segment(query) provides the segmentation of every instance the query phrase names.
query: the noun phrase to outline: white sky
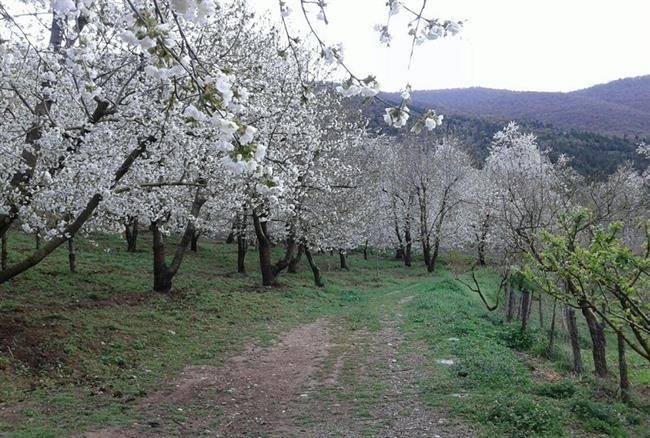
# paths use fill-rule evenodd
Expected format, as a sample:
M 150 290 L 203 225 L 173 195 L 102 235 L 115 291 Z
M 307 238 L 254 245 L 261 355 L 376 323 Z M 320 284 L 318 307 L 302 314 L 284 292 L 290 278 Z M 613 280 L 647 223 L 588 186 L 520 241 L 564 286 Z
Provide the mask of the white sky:
M 461 36 L 446 40 L 430 41 L 417 48 L 411 70 L 407 70 L 410 41 L 407 35 L 407 15 L 403 14 L 391 27 L 394 39 L 391 49 L 380 45 L 378 32 L 373 29 L 374 25 L 385 22 L 387 14 L 386 0 L 327 0 L 330 25 L 323 31 L 327 41 L 344 43 L 346 62 L 360 77 L 375 73 L 383 90 L 399 90 L 409 81 L 415 89 L 429 89 L 480 86 L 518 90 L 569 91 L 624 77 L 650 74 L 650 0 L 428 0 L 425 16 L 446 19 L 467 20 Z M 300 29 L 303 22 L 298 0 L 285 0 L 294 12 L 290 17 L 295 29 Z M 277 0 L 248 0 L 261 12 L 267 8 L 277 17 Z M 422 0 L 404 0 L 415 8 Z

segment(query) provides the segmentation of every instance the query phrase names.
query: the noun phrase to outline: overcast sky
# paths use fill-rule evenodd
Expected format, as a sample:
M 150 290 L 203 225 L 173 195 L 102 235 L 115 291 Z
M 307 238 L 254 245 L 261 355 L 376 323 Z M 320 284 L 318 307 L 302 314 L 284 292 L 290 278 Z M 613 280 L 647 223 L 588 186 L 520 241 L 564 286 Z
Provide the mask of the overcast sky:
M 467 21 L 462 35 L 451 39 L 428 42 L 417 48 L 411 70 L 407 70 L 409 46 L 405 15 L 392 26 L 394 41 L 389 49 L 379 44 L 378 32 L 373 30 L 374 25 L 386 22 L 386 0 L 327 0 L 330 24 L 324 32 L 327 41 L 344 43 L 346 61 L 358 75 L 376 74 L 383 90 L 399 90 L 409 81 L 415 89 L 429 89 L 480 86 L 518 90 L 569 91 L 624 77 L 650 74 L 650 0 L 429 0 L 425 16 Z M 259 11 L 268 8 L 277 16 L 277 0 L 249 0 Z M 299 12 L 299 0 L 286 0 L 293 11 L 292 22 L 298 28 L 302 18 Z M 407 0 L 407 4 L 417 6 L 422 0 Z

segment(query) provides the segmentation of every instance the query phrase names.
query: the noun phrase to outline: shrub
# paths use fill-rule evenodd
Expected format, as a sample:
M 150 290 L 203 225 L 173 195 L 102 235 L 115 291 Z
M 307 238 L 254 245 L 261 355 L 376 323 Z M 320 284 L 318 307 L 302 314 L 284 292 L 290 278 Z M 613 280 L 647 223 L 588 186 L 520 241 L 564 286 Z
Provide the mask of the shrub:
M 500 338 L 504 343 L 507 347 L 515 349 L 519 351 L 526 351 L 530 349 L 533 345 L 534 341 L 534 337 L 530 331 L 523 331 L 519 328 L 514 326 L 507 326 L 500 334 Z
M 608 405 L 586 399 L 575 401 L 571 406 L 571 410 L 585 425 L 587 429 L 595 432 L 604 433 L 608 435 L 619 436 L 621 435 L 620 429 L 621 423 L 620 419 L 615 409 Z
M 526 395 L 512 395 L 504 399 L 494 400 L 487 410 L 485 420 L 492 424 L 505 434 L 515 437 L 527 437 L 533 435 L 561 435 L 561 413 L 554 407 L 536 400 Z
M 555 383 L 550 383 L 539 385 L 536 389 L 536 394 L 546 397 L 557 399 L 564 399 L 571 398 L 576 392 L 576 388 L 573 382 L 567 380 Z
M 439 292 L 437 291 L 454 292 L 459 293 L 463 291 L 463 287 L 456 281 L 452 279 L 443 279 L 435 284 L 431 289 L 432 291 Z

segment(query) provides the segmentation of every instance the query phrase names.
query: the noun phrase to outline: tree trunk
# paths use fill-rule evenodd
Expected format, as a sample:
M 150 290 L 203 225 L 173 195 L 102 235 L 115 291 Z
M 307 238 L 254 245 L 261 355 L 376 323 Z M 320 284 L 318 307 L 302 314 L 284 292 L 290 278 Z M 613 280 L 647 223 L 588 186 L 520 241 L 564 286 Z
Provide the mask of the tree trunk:
M 246 236 L 240 233 L 237 236 L 238 253 L 237 264 L 237 272 L 242 274 L 246 274 L 245 258 L 247 253 L 248 246 L 248 242 Z
M 431 252 L 430 237 L 427 211 L 426 192 L 426 186 L 421 184 L 416 187 L 417 196 L 420 212 L 420 237 L 423 253 L 424 263 L 429 271 Z
M 196 230 L 194 223 L 190 221 L 187 224 L 179 242 L 176 247 L 172 261 L 170 265 L 166 263 L 164 239 L 157 222 L 152 222 L 151 227 L 153 238 L 154 289 L 155 292 L 168 293 L 172 291 L 172 281 L 179 269 L 186 251 Z M 190 217 L 194 218 L 198 217 L 201 209 L 206 200 L 197 189 L 190 211 Z
M 138 222 L 137 216 L 125 223 L 125 237 L 127 241 L 127 252 L 134 253 L 137 251 Z
M 192 236 L 191 238 L 190 249 L 191 251 L 196 253 L 198 250 L 198 240 L 200 236 L 200 232 L 197 232 L 195 231 Z
M 554 348 L 555 337 L 556 325 L 556 316 L 557 298 L 554 299 L 553 307 L 551 323 L 549 334 L 549 341 L 548 345 L 546 349 L 546 355 L 548 358 L 552 357 L 553 352 Z
M 41 246 L 40 233 L 37 231 L 35 234 L 35 249 L 38 250 L 39 250 Z
M 363 253 L 364 260 L 368 260 L 368 241 L 366 238 L 364 246 Z
M 566 315 L 566 320 L 572 352 L 573 362 L 573 372 L 580 375 L 583 371 L 583 367 L 579 339 L 578 329 L 576 320 L 575 311 L 572 307 L 567 306 L 565 311 Z
M 512 284 L 508 281 L 508 298 L 507 305 L 506 322 L 510 323 L 513 320 L 516 306 L 516 300 L 515 289 Z
M 343 250 L 339 250 L 340 266 L 341 269 L 344 270 L 349 271 L 349 267 L 347 263 L 346 252 Z
M 621 333 L 617 333 L 618 356 L 619 374 L 619 385 L 621 392 L 621 400 L 626 403 L 631 402 L 631 395 L 630 384 L 628 374 L 627 364 L 625 354 L 625 341 L 623 336 Z
M 398 244 L 396 250 L 395 258 L 398 260 L 402 260 L 404 255 L 404 248 L 403 241 L 399 226 L 399 222 L 397 214 L 397 209 L 395 201 L 395 198 L 393 198 L 392 202 L 394 226 L 394 229 Z
M 477 240 L 478 262 L 480 266 L 486 266 L 485 255 L 487 243 L 487 237 L 489 230 L 490 219 L 490 215 L 488 213 L 481 223 L 480 233 L 476 234 Z
M 306 258 L 311 269 L 314 277 L 314 282 L 317 287 L 323 287 L 324 285 L 322 281 L 321 274 L 319 269 L 315 262 L 309 249 L 305 245 L 304 251 Z
M 405 228 L 405 243 L 403 259 L 404 265 L 408 267 L 412 266 L 412 241 L 410 227 L 410 221 L 407 217 L 407 222 Z
M 258 246 L 258 252 L 260 265 L 260 269 L 262 274 L 262 282 L 264 286 L 270 286 L 276 284 L 276 278 L 273 273 L 272 260 L 272 249 L 270 241 L 261 233 L 257 232 L 258 225 L 256 225 L 256 231 Z M 265 222 L 260 224 L 259 228 L 266 228 Z M 259 222 L 259 218 L 254 220 Z
M 442 231 L 443 225 L 447 211 L 447 199 L 449 192 L 450 187 L 448 185 L 445 189 L 440 208 L 437 217 L 435 221 L 435 234 L 433 248 L 433 252 L 430 260 L 428 264 L 428 272 L 433 272 L 435 271 L 437 259 L 439 254 L 439 250 L 441 242 Z
M 4 233 L 1 238 L 0 262 L 1 270 L 5 270 L 7 266 L 8 262 L 8 244 L 7 233 Z
M 427 269 L 429 273 L 435 272 L 436 265 L 437 259 L 439 254 L 440 240 L 437 236 L 434 240 L 433 251 L 431 255 L 431 257 L 427 266 Z
M 521 293 L 522 297 L 520 310 L 521 322 L 521 331 L 526 331 L 527 330 L 529 315 L 531 294 L 529 290 L 523 289 Z
M 290 261 L 294 254 L 295 248 L 295 240 L 292 236 L 287 239 L 287 248 L 284 258 L 274 265 L 272 263 L 272 246 L 270 238 L 268 236 L 267 221 L 261 221 L 259 216 L 253 212 L 253 221 L 258 244 L 258 251 L 261 271 L 262 273 L 263 285 L 268 286 L 275 285 L 278 276 L 281 271 L 288 267 Z
M 297 273 L 297 267 L 300 260 L 304 251 L 304 249 L 302 245 L 301 244 L 298 248 L 296 255 L 290 260 L 288 268 L 288 272 L 291 273 Z
M 156 222 L 152 222 L 151 227 L 153 238 L 153 261 L 154 283 L 153 287 L 154 291 L 162 293 L 170 293 L 172 286 L 172 278 L 170 274 L 169 269 L 166 263 L 165 252 L 164 237 Z
M 479 241 L 479 243 L 477 247 L 478 255 L 478 263 L 481 267 L 486 265 L 485 256 L 485 242 L 483 241 Z
M 430 264 L 431 256 L 431 248 L 429 243 L 424 241 L 422 243 L 423 253 L 424 263 L 427 268 L 427 271 L 430 272 L 429 268 Z
M 608 370 L 606 358 L 606 339 L 603 326 L 597 319 L 595 315 L 587 303 L 581 300 L 580 304 L 581 310 L 587 322 L 592 342 L 592 352 L 596 376 L 603 378 L 608 376 Z
M 237 234 L 233 231 L 231 231 L 228 235 L 225 242 L 226 244 L 230 244 L 234 243 L 235 239 L 235 234 Z
M 540 328 L 543 328 L 544 326 L 543 311 L 543 298 L 541 292 L 538 297 L 538 304 L 539 322 Z
M 69 266 L 70 272 L 75 273 L 76 271 L 76 250 L 74 241 L 74 237 L 70 237 L 68 240 L 68 249 L 69 253 L 68 256 Z

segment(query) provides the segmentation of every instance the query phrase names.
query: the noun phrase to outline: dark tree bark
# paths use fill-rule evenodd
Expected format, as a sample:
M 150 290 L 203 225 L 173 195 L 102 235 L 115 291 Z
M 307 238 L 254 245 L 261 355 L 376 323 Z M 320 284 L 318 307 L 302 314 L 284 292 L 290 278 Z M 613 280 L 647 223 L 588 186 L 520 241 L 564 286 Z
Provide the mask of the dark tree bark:
M 442 229 L 446 216 L 449 210 L 448 199 L 450 194 L 451 186 L 447 186 L 444 191 L 440 207 L 434 222 L 433 228 L 435 233 L 434 238 L 433 249 L 427 263 L 427 270 L 431 273 L 435 271 L 441 243 Z M 427 244 L 429 240 L 427 235 Z
M 597 320 L 596 316 L 587 303 L 582 300 L 579 304 L 582 312 L 585 318 L 586 319 L 592 342 L 592 352 L 595 369 L 595 374 L 599 377 L 603 378 L 608 376 L 608 370 L 606 358 L 606 339 L 603 325 Z
M 69 268 L 70 272 L 75 273 L 76 271 L 76 249 L 74 239 L 74 237 L 70 237 L 68 240 L 68 252 Z
M 185 253 L 196 230 L 193 222 L 188 222 L 179 242 L 176 246 L 174 256 L 170 265 L 166 263 L 165 245 L 164 238 L 157 222 L 152 222 L 151 229 L 153 236 L 153 253 L 154 291 L 162 293 L 169 293 L 172 289 L 172 282 L 181 265 Z M 197 190 L 190 212 L 191 217 L 198 217 L 201 208 L 206 201 Z
M 200 236 L 200 232 L 195 231 L 191 238 L 190 249 L 191 251 L 196 253 L 198 250 L 198 240 Z
M 300 260 L 304 251 L 304 249 L 302 245 L 301 244 L 298 248 L 296 255 L 291 259 L 288 268 L 288 272 L 291 273 L 297 273 L 297 267 Z
M 578 329 L 576 319 L 575 310 L 567 305 L 565 312 L 566 314 L 566 320 L 572 352 L 573 364 L 573 372 L 580 375 L 583 371 L 583 367 L 579 339 Z
M 428 228 L 428 219 L 426 199 L 426 187 L 422 186 L 418 186 L 416 190 L 420 212 L 420 238 L 423 254 L 424 264 L 427 268 L 428 272 L 430 272 L 431 251 L 430 234 Z
M 0 264 L 1 268 L 1 270 L 5 270 L 7 266 L 8 262 L 8 242 L 7 233 L 6 233 L 1 236 Z
M 268 286 L 276 285 L 277 277 L 282 271 L 288 267 L 289 263 L 295 252 L 295 241 L 290 232 L 290 236 L 287 240 L 287 246 L 284 258 L 273 265 L 272 260 L 272 243 L 268 235 L 267 222 L 262 220 L 256 213 L 253 213 L 253 222 L 258 244 L 258 251 L 261 271 L 262 275 L 263 285 Z
M 341 269 L 344 270 L 349 271 L 349 267 L 347 261 L 346 252 L 343 250 L 339 250 L 340 266 Z
M 424 263 L 427 268 L 427 271 L 430 272 L 431 248 L 430 244 L 428 241 L 428 237 L 425 239 L 427 240 L 422 242 L 422 247 L 423 253 Z
M 317 287 L 323 287 L 324 285 L 321 276 L 320 270 L 316 264 L 311 253 L 308 248 L 309 247 L 304 246 L 304 253 L 311 269 L 314 277 L 314 282 Z
M 619 374 L 619 385 L 621 393 L 621 400 L 626 403 L 631 402 L 631 392 L 626 359 L 625 354 L 625 341 L 624 337 L 621 333 L 617 333 L 618 358 Z
M 481 223 L 480 230 L 475 234 L 477 241 L 478 264 L 485 267 L 486 263 L 485 255 L 487 243 L 487 236 L 489 231 L 490 219 L 490 215 L 487 213 L 485 217 Z
M 276 277 L 273 273 L 272 260 L 272 252 L 271 254 L 272 247 L 270 239 L 268 237 L 266 221 L 262 222 L 256 214 L 253 214 L 254 227 L 257 239 L 258 253 L 263 285 L 268 286 L 274 285 L 276 281 Z
M 514 317 L 516 305 L 516 300 L 515 289 L 509 281 L 508 286 L 508 298 L 507 303 L 506 322 L 511 323 Z
M 437 259 L 439 254 L 440 240 L 438 236 L 434 239 L 434 241 L 433 250 L 427 268 L 428 272 L 435 272 Z
M 407 215 L 405 226 L 404 234 L 405 242 L 403 258 L 404 265 L 409 268 L 412 264 L 412 243 L 411 230 L 410 215 Z
M 363 253 L 364 260 L 368 260 L 368 241 L 366 238 L 364 246 Z
M 478 256 L 478 263 L 481 267 L 486 265 L 485 256 L 485 245 L 486 245 L 484 241 L 479 241 L 477 248 Z
M 235 239 L 235 237 L 236 233 L 233 231 L 231 231 L 228 235 L 225 242 L 226 244 L 230 244 L 234 243 Z
M 156 222 L 151 223 L 151 228 L 153 239 L 153 263 L 154 283 L 153 288 L 155 292 L 167 293 L 171 291 L 172 287 L 172 277 L 166 263 L 164 237 Z
M 394 229 L 398 244 L 396 250 L 395 259 L 402 260 L 404 255 L 404 249 L 403 240 L 401 232 L 399 225 L 396 202 L 395 198 L 393 196 L 392 202 Z
M 522 297 L 521 302 L 520 314 L 521 320 L 521 330 L 526 331 L 527 329 L 530 311 L 530 302 L 531 294 L 529 290 L 523 289 L 521 293 Z
M 544 328 L 543 308 L 543 297 L 541 293 L 540 293 L 538 297 L 538 306 L 539 320 L 540 328 Z
M 549 334 L 549 341 L 548 345 L 546 349 L 546 356 L 550 358 L 553 354 L 555 338 L 556 326 L 556 318 L 557 298 L 555 298 L 553 303 L 553 307 L 551 323 Z
M 40 249 L 41 244 L 40 233 L 37 231 L 35 234 L 35 249 L 38 250 Z
M 237 267 L 237 272 L 242 274 L 246 273 L 245 259 L 247 254 L 249 244 L 247 236 L 247 209 L 244 205 L 243 211 L 237 214 L 232 226 L 232 236 L 236 237 L 238 250 Z
M 125 223 L 125 236 L 127 243 L 127 252 L 134 253 L 137 251 L 138 224 L 138 217 L 130 218 Z
M 247 253 L 248 245 L 248 241 L 245 235 L 244 236 L 240 232 L 237 236 L 238 251 L 237 266 L 237 272 L 244 274 L 246 273 L 245 258 Z

